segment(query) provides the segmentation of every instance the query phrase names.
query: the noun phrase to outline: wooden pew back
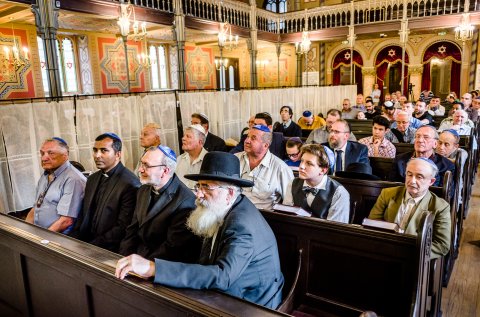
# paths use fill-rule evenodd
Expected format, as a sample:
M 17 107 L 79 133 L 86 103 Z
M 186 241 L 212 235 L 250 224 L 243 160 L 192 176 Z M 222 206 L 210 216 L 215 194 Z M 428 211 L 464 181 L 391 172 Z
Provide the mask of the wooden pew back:
M 261 211 L 276 235 L 283 272 L 296 272 L 298 250 L 302 250 L 302 262 L 298 280 L 294 287 L 293 307 L 298 311 L 320 316 L 358 316 L 362 311 L 371 310 L 382 316 L 412 316 L 416 311 L 420 317 L 425 315 L 428 282 L 429 256 L 424 257 L 424 254 L 429 254 L 429 245 L 432 222 L 431 213 L 425 213 L 423 232 L 417 237 L 366 229 L 358 226 L 337 223 L 315 218 L 308 218 L 285 215 L 269 211 Z

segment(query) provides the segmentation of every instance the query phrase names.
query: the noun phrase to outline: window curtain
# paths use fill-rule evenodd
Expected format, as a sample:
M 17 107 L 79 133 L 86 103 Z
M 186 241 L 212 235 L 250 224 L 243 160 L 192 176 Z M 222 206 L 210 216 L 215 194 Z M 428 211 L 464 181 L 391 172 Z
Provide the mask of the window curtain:
M 346 49 L 339 52 L 335 57 L 333 63 L 333 85 L 340 85 L 341 77 L 341 67 L 344 66 L 349 67 L 351 64 L 351 49 Z M 355 76 L 355 80 L 357 84 L 357 92 L 362 94 L 363 90 L 363 83 L 362 74 L 363 60 L 361 56 L 358 52 L 354 50 L 353 53 L 353 60 Z
M 461 52 L 459 47 L 454 43 L 445 41 L 432 44 L 425 52 L 423 59 L 422 89 L 423 90 L 430 90 L 431 86 L 430 69 L 430 63 L 433 58 L 442 59 L 448 59 L 452 60 L 451 77 L 451 85 L 450 90 L 455 92 L 460 96 L 460 85 L 461 61 Z
M 33 205 L 37 181 L 43 171 L 41 168 L 40 159 L 38 152 L 43 141 L 54 136 L 62 137 L 69 144 L 71 160 L 78 160 L 79 156 L 74 121 L 75 112 L 73 102 L 69 100 L 60 102 L 9 105 L 0 107 L 0 128 L 2 141 L 0 155 L 0 207 L 2 212 L 27 209 Z
M 384 91 L 383 89 L 385 80 L 385 76 L 387 75 L 388 66 L 391 64 L 402 63 L 402 48 L 399 46 L 394 45 L 386 47 L 379 52 L 376 58 L 375 65 L 377 78 L 376 82 L 379 86 L 379 88 L 382 92 L 382 96 Z M 409 59 L 408 54 L 409 53 L 405 52 L 405 77 L 403 78 L 404 82 L 404 90 L 403 94 L 406 94 L 407 89 L 408 85 L 408 67 Z

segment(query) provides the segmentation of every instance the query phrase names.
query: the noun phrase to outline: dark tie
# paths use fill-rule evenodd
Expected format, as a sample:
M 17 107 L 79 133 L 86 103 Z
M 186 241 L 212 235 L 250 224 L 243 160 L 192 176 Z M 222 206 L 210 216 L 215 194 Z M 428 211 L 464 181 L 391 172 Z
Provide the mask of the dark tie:
M 308 186 L 303 186 L 302 189 L 305 194 L 306 194 L 310 193 L 314 195 L 314 196 L 317 195 L 317 194 L 319 190 L 320 189 Z
M 287 124 L 283 124 L 284 131 L 285 130 L 287 129 Z
M 341 150 L 337 150 L 335 151 L 337 155 L 336 159 L 335 168 L 335 172 L 342 171 L 342 155 L 343 151 Z

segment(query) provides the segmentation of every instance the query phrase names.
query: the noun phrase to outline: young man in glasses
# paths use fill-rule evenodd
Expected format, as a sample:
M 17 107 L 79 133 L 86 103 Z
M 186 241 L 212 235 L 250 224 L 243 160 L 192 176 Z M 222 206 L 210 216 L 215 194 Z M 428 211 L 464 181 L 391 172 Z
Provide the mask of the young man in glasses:
M 69 233 L 82 205 L 86 180 L 85 176 L 69 163 L 69 148 L 66 142 L 62 138 L 54 137 L 43 142 L 40 150 L 41 164 L 44 172 L 38 182 L 36 193 L 36 201 L 33 207 L 27 216 L 26 221 L 56 232 Z
M 123 279 L 130 271 L 145 278 L 154 277 L 154 282 L 173 287 L 199 289 L 214 289 L 248 301 L 274 309 L 280 305 L 284 280 L 281 271 L 276 239 L 270 227 L 261 214 L 248 198 L 242 194 L 242 187 L 252 187 L 254 182 L 240 178 L 240 162 L 234 155 L 222 152 L 210 152 L 205 156 L 199 174 L 186 175 L 187 178 L 198 182 L 195 187 L 197 199 L 196 208 L 187 220 L 188 227 L 197 235 L 203 238 L 202 251 L 196 264 L 189 264 L 157 259 L 153 262 L 134 254 L 119 260 L 116 269 L 116 277 Z
M 149 148 L 141 160 L 139 169 L 142 186 L 138 190 L 137 201 L 131 224 L 127 228 L 126 235 L 120 245 L 119 253 L 125 255 L 134 253 L 150 260 L 158 258 L 174 261 L 191 262 L 198 260 L 201 241 L 186 227 L 186 220 L 190 213 L 195 207 L 195 196 L 192 191 L 185 186 L 175 174 L 177 164 L 176 155 L 169 147 L 161 145 L 157 147 Z
M 137 190 L 140 185 L 138 177 L 124 166 L 121 161 L 122 145 L 121 139 L 115 133 L 105 133 L 98 136 L 95 140 L 92 155 L 96 166 L 99 170 L 91 175 L 87 180 L 82 211 L 78 218 L 71 236 L 89 243 L 114 252 L 118 252 L 120 241 L 124 238 L 127 226 L 130 224 L 135 206 Z

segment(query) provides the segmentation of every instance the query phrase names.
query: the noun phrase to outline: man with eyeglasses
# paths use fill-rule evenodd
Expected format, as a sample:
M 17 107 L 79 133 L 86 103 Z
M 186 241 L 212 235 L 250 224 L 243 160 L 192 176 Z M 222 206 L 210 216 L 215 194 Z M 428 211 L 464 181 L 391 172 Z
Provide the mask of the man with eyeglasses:
M 177 162 L 175 152 L 168 147 L 162 145 L 150 148 L 141 159 L 139 169 L 142 186 L 138 189 L 136 205 L 131 224 L 127 227 L 126 234 L 120 245 L 119 254 L 128 255 L 135 253 L 147 259 L 151 260 L 158 258 L 174 261 L 193 262 L 197 261 L 200 250 L 201 241 L 186 227 L 186 220 L 191 212 L 195 207 L 195 194 L 183 184 L 175 174 Z
M 350 125 L 346 120 L 340 119 L 333 124 L 329 132 L 329 137 L 328 142 L 323 144 L 331 149 L 335 155 L 335 163 L 333 171 L 335 173 L 339 171 L 343 171 L 347 168 L 349 164 L 356 162 L 370 164 L 368 156 L 368 147 L 355 141 L 349 141 L 350 131 Z
M 176 169 L 176 174 L 179 178 L 188 188 L 193 189 L 195 183 L 185 178 L 184 175 L 198 172 L 200 169 L 202 161 L 208 151 L 203 147 L 205 140 L 205 129 L 200 125 L 194 124 L 184 129 L 184 134 L 182 138 L 182 150 L 185 152 L 179 156 Z
M 337 109 L 330 109 L 327 113 L 326 121 L 326 125 L 318 129 L 313 130 L 308 137 L 305 143 L 308 144 L 320 144 L 328 142 L 329 132 L 333 124 L 341 118 L 341 112 Z M 349 136 L 349 141 L 356 141 L 356 138 L 352 132 Z
M 241 177 L 254 182 L 253 188 L 245 191 L 245 195 L 260 209 L 272 209 L 273 204 L 281 202 L 286 192 L 289 181 L 293 179 L 293 173 L 283 160 L 272 154 L 269 149 L 272 138 L 272 133 L 268 127 L 264 125 L 255 125 L 250 129 L 244 145 L 245 151 L 235 154 L 240 159 Z
M 399 111 L 395 123 L 395 128 L 392 123 L 391 129 L 384 135 L 386 139 L 393 143 L 409 143 L 413 144 L 415 139 L 415 135 L 416 129 L 412 128 L 410 122 L 410 115 L 404 111 Z
M 417 129 L 415 136 L 414 147 L 414 151 L 400 154 L 396 156 L 392 165 L 392 169 L 388 179 L 391 181 L 402 182 L 405 180 L 405 176 L 407 163 L 411 158 L 424 158 L 429 159 L 435 163 L 438 169 L 438 175 L 433 186 L 443 186 L 443 179 L 445 172 L 449 170 L 453 173 L 455 170 L 455 165 L 449 160 L 441 155 L 436 154 L 435 151 L 439 137 L 438 133 L 434 127 L 428 125 L 424 125 Z
M 83 199 L 86 180 L 85 176 L 74 167 L 69 161 L 69 147 L 65 140 L 58 137 L 54 137 L 44 141 L 40 150 L 41 165 L 44 171 L 38 182 L 36 192 L 36 202 L 26 217 L 26 221 L 50 230 L 67 234 L 69 233 L 81 208 Z
M 234 155 L 222 152 L 210 152 L 205 156 L 199 174 L 186 175 L 187 178 L 198 182 L 195 188 L 197 198 L 195 203 L 197 207 L 188 218 L 187 225 L 195 234 L 203 238 L 202 250 L 198 261 L 194 264 L 181 263 L 157 258 L 153 262 L 135 254 L 118 260 L 115 275 L 123 280 L 130 271 L 145 278 L 154 277 L 154 283 L 180 288 L 205 289 L 213 289 L 273 309 L 277 308 L 281 302 L 282 289 L 284 281 L 281 271 L 276 239 L 270 227 L 256 207 L 242 193 L 242 187 L 250 187 L 254 185 L 252 181 L 240 178 L 240 162 Z
M 113 252 L 117 252 L 121 241 L 124 238 L 127 226 L 131 223 L 133 213 L 136 203 L 136 196 L 140 183 L 137 176 L 124 166 L 121 161 L 122 147 L 122 142 L 119 136 L 113 133 L 105 133 L 98 136 L 95 140 L 92 155 L 96 166 L 99 170 L 88 177 L 86 184 L 82 210 L 76 222 L 75 227 L 71 235 L 73 237 Z

